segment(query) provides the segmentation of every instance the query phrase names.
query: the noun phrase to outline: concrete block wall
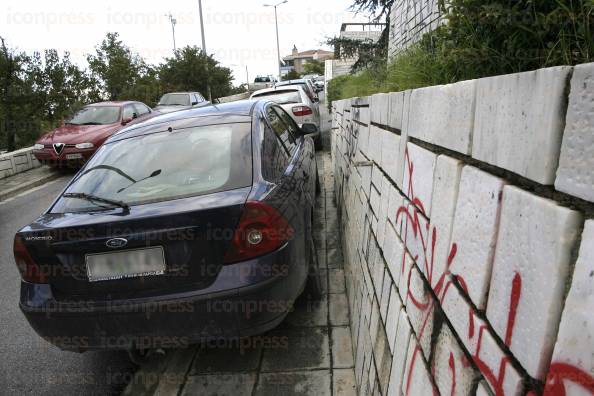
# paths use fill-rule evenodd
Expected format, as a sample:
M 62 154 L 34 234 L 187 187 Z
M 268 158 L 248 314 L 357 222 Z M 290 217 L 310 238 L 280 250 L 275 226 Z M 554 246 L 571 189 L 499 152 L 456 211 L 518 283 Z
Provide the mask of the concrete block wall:
M 423 34 L 435 29 L 440 24 L 439 0 L 395 0 L 390 15 L 390 26 L 389 55 L 394 56 L 399 52 L 420 39 Z
M 0 179 L 4 178 L 41 166 L 41 164 L 32 154 L 34 148 L 30 147 L 0 155 Z
M 337 101 L 332 104 L 332 157 L 342 232 L 350 310 L 355 313 L 351 328 L 358 392 L 362 395 L 419 395 L 434 394 L 477 395 L 586 395 L 594 393 L 594 63 L 574 67 L 559 67 L 401 92 Z

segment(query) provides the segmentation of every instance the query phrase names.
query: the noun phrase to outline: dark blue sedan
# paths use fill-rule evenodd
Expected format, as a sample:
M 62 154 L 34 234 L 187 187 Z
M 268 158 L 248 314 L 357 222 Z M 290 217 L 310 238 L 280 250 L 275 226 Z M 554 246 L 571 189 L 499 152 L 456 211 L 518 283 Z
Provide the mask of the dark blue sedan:
M 307 134 L 309 126 L 298 127 L 287 113 L 275 103 L 246 101 L 162 115 L 119 132 L 107 141 L 78 173 L 45 213 L 16 234 L 14 244 L 15 259 L 22 276 L 20 307 L 34 330 L 49 342 L 65 350 L 81 351 L 101 349 L 142 350 L 177 347 L 212 339 L 229 339 L 262 333 L 277 326 L 287 314 L 296 298 L 305 290 L 311 297 L 320 297 L 320 283 L 312 231 L 315 198 L 319 185 L 313 140 Z

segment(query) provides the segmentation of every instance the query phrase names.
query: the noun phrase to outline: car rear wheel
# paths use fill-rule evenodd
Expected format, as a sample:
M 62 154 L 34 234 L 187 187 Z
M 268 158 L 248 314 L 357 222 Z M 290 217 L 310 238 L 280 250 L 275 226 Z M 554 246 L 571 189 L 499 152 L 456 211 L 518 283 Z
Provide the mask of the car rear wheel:
M 158 355 L 163 356 L 167 353 L 162 349 L 144 349 L 134 348 L 127 351 L 128 352 L 128 356 L 131 362 L 138 366 L 142 366 L 154 358 L 157 358 Z
M 305 290 L 306 297 L 316 300 L 322 299 L 323 292 L 318 259 L 314 241 L 312 236 L 310 233 L 308 244 L 308 257 L 309 269 L 307 282 Z

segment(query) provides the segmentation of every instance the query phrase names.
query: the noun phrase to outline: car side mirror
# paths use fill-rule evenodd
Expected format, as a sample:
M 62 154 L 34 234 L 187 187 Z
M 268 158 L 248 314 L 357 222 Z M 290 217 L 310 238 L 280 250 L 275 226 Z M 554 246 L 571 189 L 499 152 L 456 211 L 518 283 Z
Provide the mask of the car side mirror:
M 311 123 L 304 123 L 301 128 L 302 134 L 304 136 L 312 135 L 318 133 L 318 128 L 315 124 Z
M 132 121 L 134 119 L 131 117 L 127 117 L 122 120 L 122 125 L 126 125 Z
M 314 103 L 318 103 L 320 101 L 318 97 L 314 97 L 313 101 Z

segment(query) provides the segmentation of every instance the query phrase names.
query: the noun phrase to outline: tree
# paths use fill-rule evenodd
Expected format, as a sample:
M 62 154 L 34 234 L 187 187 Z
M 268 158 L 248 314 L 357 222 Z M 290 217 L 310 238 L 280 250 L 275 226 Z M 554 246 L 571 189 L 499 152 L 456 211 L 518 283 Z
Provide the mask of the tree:
M 118 33 L 108 33 L 106 37 L 98 47 L 97 45 L 95 55 L 89 54 L 87 57 L 92 78 L 98 83 L 102 90 L 105 98 L 111 100 L 123 99 L 123 93 L 133 88 L 136 83 L 146 70 L 146 64 L 137 54 L 133 54 L 129 48 L 123 44 L 119 37 Z
M 395 0 L 355 0 L 350 9 L 356 12 L 366 12 L 373 15 L 373 21 L 378 23 L 385 18 L 385 27 L 378 41 L 366 40 L 356 40 L 338 37 L 332 38 L 327 41 L 328 44 L 334 46 L 336 57 L 344 59 L 356 57 L 358 59 L 352 67 L 352 72 L 356 72 L 364 69 L 378 67 L 385 67 L 387 63 L 389 39 L 390 13 Z
M 290 70 L 288 73 L 283 76 L 281 76 L 281 80 L 285 81 L 290 80 L 298 79 L 301 77 L 299 73 L 294 70 Z
M 304 64 L 304 75 L 310 74 L 319 75 L 324 75 L 325 71 L 325 63 L 321 61 L 315 60 L 312 59 Z
M 213 98 L 217 98 L 229 95 L 232 90 L 232 73 L 229 68 L 221 67 L 217 61 L 211 56 L 204 53 L 201 49 L 196 46 L 188 46 L 177 50 L 172 58 L 166 58 L 165 63 L 160 66 L 159 75 L 163 89 L 167 92 L 176 91 L 198 91 L 206 96 L 208 91 L 207 87 L 210 83 L 210 86 Z

